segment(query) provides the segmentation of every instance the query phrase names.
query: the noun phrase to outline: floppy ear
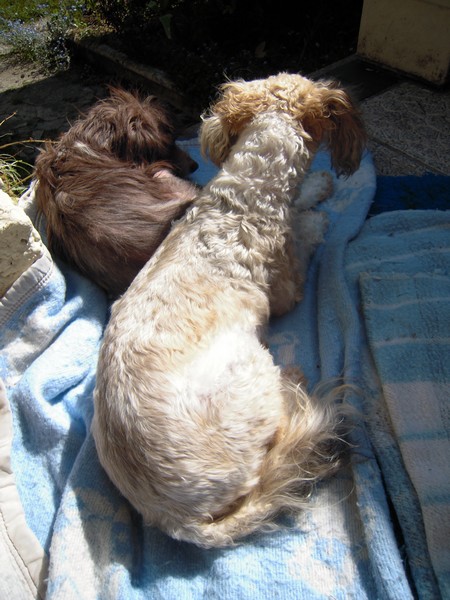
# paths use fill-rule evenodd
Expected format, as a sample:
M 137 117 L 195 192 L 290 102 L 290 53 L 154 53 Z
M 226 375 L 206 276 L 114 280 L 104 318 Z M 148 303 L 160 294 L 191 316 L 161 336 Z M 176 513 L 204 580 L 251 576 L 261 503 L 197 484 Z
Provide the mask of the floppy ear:
M 358 169 L 366 142 L 366 134 L 362 118 L 358 109 L 347 92 L 340 88 L 333 82 L 325 82 L 318 87 L 317 93 L 320 106 L 320 110 L 315 110 L 305 117 L 305 129 L 315 139 L 323 139 L 330 151 L 332 164 L 338 175 L 348 176 Z
M 333 125 L 327 132 L 326 142 L 331 152 L 332 164 L 338 175 L 349 176 L 358 169 L 366 142 L 366 134 L 362 118 L 359 111 L 348 94 L 344 90 L 330 89 L 325 92 L 325 101 L 329 114 L 330 121 Z
M 332 164 L 338 175 L 349 176 L 358 169 L 366 143 L 366 134 L 365 129 L 361 115 L 359 111 L 348 96 L 343 92 L 342 101 L 340 97 L 339 102 L 331 99 L 330 108 L 330 117 L 334 124 L 334 128 L 329 131 L 327 142 L 331 152 Z
M 228 82 L 219 87 L 220 97 L 203 118 L 203 122 L 200 132 L 201 147 L 203 153 L 208 152 L 212 161 L 219 165 L 224 161 L 231 147 L 242 130 L 264 106 L 263 88 L 255 85 L 250 87 L 243 79 L 232 82 Z
M 230 132 L 225 119 L 215 115 L 207 117 L 202 117 L 203 119 L 199 134 L 202 154 L 209 157 L 216 165 L 220 166 L 223 162 L 228 154 L 231 145 Z

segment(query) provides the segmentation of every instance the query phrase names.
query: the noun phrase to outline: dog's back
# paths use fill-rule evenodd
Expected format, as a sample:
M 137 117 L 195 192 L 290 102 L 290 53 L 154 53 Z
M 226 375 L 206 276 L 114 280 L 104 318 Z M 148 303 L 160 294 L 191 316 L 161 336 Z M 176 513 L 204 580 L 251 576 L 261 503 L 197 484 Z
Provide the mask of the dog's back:
M 276 287 L 288 256 L 285 246 L 290 224 L 289 208 L 311 156 L 290 116 L 270 111 L 257 115 L 243 130 L 218 175 L 202 190 L 193 205 L 130 286 L 126 294 L 113 305 L 98 364 L 93 431 L 100 461 L 117 487 L 142 514 L 147 523 L 157 525 L 172 536 L 206 547 L 227 545 L 259 528 L 273 527 L 273 518 L 280 510 L 303 507 L 314 482 L 334 471 L 339 461 L 335 446 L 338 437 L 339 411 L 332 398 L 317 400 L 283 374 L 259 339 L 270 312 L 270 286 Z

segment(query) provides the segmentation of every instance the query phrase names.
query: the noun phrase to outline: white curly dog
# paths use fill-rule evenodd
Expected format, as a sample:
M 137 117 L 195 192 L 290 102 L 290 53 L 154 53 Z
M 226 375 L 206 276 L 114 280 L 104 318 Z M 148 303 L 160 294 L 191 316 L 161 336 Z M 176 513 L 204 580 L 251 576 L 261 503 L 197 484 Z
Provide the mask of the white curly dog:
M 116 486 L 150 525 L 155 525 L 176 539 L 190 541 L 202 547 L 225 546 L 256 530 L 275 527 L 274 520 L 279 511 L 303 508 L 315 482 L 335 471 L 340 457 L 336 447 L 342 417 L 338 402 L 311 396 L 276 365 L 261 338 L 270 314 L 280 314 L 291 309 L 301 296 L 301 276 L 305 265 L 296 266 L 292 250 L 290 205 L 320 143 L 328 143 L 337 173 L 350 175 L 359 165 L 365 138 L 359 114 L 346 92 L 333 83 L 311 81 L 301 76 L 284 73 L 261 80 L 224 83 L 218 100 L 204 117 L 200 134 L 202 146 L 221 169 L 200 194 L 114 307 L 106 330 L 98 364 L 93 431 L 101 463 Z M 311 245 L 306 238 L 300 244 Z

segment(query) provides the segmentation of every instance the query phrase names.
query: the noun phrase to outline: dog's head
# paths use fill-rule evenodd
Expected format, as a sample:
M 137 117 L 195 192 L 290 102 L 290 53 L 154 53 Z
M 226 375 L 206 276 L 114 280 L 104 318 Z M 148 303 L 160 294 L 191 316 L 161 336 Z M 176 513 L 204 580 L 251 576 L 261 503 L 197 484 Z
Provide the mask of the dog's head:
M 282 74 L 248 82 L 241 80 L 226 83 L 221 86 L 219 98 L 202 118 L 203 122 L 200 133 L 202 149 L 219 166 L 226 158 L 231 147 L 240 133 L 256 115 L 271 111 L 281 111 L 290 115 L 310 148 L 314 153 L 322 142 L 330 149 L 333 166 L 338 174 L 349 175 L 358 168 L 366 138 L 360 113 L 348 93 L 335 82 L 323 81 L 316 82 L 296 74 Z
M 175 143 L 177 132 L 172 112 L 161 100 L 153 96 L 140 97 L 138 93 L 110 86 L 110 96 L 94 105 L 72 128 L 70 135 L 79 143 L 84 143 L 99 152 L 112 154 L 117 159 L 138 165 L 145 165 L 165 160 L 167 167 L 178 175 L 186 176 L 199 166 L 184 152 Z M 69 141 L 66 135 L 65 142 Z

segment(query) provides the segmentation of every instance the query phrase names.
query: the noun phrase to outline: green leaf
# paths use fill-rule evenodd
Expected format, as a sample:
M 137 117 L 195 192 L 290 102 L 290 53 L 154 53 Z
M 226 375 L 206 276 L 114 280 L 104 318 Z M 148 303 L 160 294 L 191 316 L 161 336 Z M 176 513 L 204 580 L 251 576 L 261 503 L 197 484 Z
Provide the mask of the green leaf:
M 166 14 L 159 17 L 159 19 L 163 26 L 165 34 L 168 39 L 172 39 L 171 25 L 172 15 L 173 14 Z

